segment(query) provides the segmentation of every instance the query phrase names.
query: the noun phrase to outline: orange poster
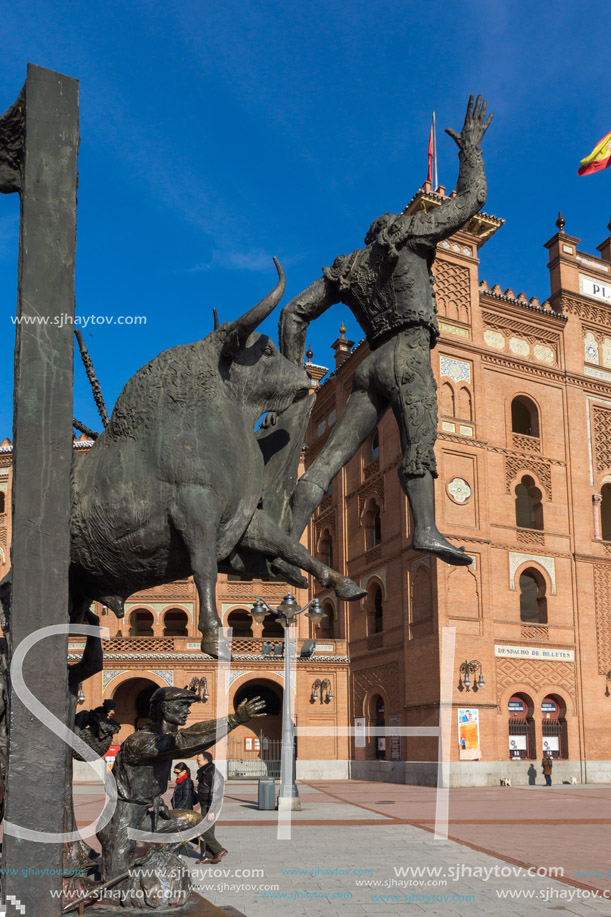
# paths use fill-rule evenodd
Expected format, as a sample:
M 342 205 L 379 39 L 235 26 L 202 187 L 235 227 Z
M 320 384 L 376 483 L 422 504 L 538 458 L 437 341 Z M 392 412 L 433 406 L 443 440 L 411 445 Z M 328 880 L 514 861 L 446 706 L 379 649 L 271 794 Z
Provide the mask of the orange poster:
M 477 760 L 481 758 L 481 754 L 479 738 L 479 710 L 472 708 L 458 708 L 458 726 L 459 760 Z

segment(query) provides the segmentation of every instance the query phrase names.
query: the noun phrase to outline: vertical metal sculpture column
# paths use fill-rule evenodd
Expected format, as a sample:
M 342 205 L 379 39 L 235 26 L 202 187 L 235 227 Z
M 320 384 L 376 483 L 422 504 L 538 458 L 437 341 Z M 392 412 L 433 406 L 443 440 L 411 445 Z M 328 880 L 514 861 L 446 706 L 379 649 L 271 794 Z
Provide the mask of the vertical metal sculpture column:
M 19 191 L 21 199 L 18 298 L 15 351 L 12 582 L 9 634 L 11 653 L 28 637 L 44 626 L 68 623 L 69 518 L 71 497 L 73 345 L 74 283 L 78 133 L 78 81 L 30 64 L 25 85 L 15 105 L 0 120 L 0 191 Z M 20 836 L 20 828 L 60 835 L 64 828 L 64 787 L 66 776 L 66 746 L 22 704 L 11 685 L 10 704 L 8 788 L 3 854 L 3 902 L 11 895 L 20 900 L 27 916 L 56 917 L 62 913 L 61 898 L 52 896 L 61 890 L 62 843 L 38 842 Z M 26 657 L 23 674 L 27 687 L 64 723 L 67 715 L 67 636 L 54 636 L 34 645 Z M 29 877 L 17 873 L 30 868 Z

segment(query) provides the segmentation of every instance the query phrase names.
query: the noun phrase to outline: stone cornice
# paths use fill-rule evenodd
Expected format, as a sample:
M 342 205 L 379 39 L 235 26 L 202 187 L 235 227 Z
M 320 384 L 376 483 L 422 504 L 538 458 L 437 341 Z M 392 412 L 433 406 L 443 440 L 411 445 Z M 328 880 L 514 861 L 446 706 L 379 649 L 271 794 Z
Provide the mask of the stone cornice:
M 480 283 L 480 299 L 488 298 L 514 306 L 521 310 L 526 310 L 538 315 L 560 321 L 566 323 L 568 316 L 549 308 L 529 302 L 528 300 L 522 299 L 502 293 L 494 292 L 493 289 L 482 289 Z M 494 303 L 488 304 L 492 307 Z M 482 309 L 485 306 L 481 304 Z
M 549 329 L 537 324 L 530 324 L 518 318 L 514 318 L 503 313 L 499 312 L 493 312 L 482 309 L 481 313 L 483 320 L 487 327 L 512 331 L 527 337 L 531 337 L 557 345 L 561 339 L 561 330 Z
M 197 664 L 201 662 L 207 662 L 216 663 L 215 658 L 203 653 L 181 654 L 177 653 L 124 653 L 118 654 L 104 653 L 104 662 L 122 663 L 164 660 L 178 662 L 186 661 Z M 343 664 L 350 663 L 350 656 L 333 656 L 315 655 L 307 659 L 295 658 L 300 665 L 319 663 L 339 663 Z M 251 654 L 234 654 L 231 658 L 235 661 L 250 661 L 264 663 L 268 667 L 270 657 Z M 69 661 L 78 661 L 82 659 L 82 654 L 69 653 L 67 657 Z
M 444 440 L 463 445 L 472 445 L 478 448 L 494 453 L 514 456 L 523 457 L 527 460 L 540 461 L 544 461 L 554 465 L 566 467 L 566 461 L 535 453 L 517 450 L 506 447 L 492 445 L 489 442 L 455 434 L 439 431 L 437 437 L 438 440 Z
M 589 322 L 595 323 L 608 332 L 611 319 L 611 309 L 600 304 L 588 297 L 583 297 L 576 293 L 569 295 L 565 293 L 561 293 L 558 299 L 562 310 L 575 315 Z

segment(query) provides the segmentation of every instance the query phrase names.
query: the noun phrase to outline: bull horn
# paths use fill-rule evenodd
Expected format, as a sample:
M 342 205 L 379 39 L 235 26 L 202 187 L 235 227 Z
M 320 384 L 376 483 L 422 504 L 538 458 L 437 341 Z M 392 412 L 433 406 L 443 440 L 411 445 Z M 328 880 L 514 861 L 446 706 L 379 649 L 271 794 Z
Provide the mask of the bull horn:
M 215 332 L 219 327 L 219 321 L 217 311 L 213 306 L 213 310 L 214 328 Z
M 232 348 L 236 346 L 243 346 L 250 335 L 264 319 L 268 317 L 279 302 L 285 290 L 286 279 L 283 269 L 278 260 L 274 256 L 273 260 L 278 274 L 278 281 L 274 289 L 255 306 L 231 324 L 226 339 L 226 347 Z

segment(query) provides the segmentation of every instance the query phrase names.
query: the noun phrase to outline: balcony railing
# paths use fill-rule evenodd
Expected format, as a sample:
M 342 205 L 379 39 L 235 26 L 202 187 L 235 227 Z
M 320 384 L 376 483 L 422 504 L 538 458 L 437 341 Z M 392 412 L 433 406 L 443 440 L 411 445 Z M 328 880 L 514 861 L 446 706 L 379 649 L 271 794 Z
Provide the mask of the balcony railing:
M 196 657 L 199 652 L 200 634 L 192 636 L 171 637 L 141 636 L 115 637 L 102 643 L 104 654 L 146 655 L 164 653 L 193 653 Z M 263 657 L 262 650 L 263 644 L 283 644 L 284 640 L 283 635 L 269 637 L 248 637 L 238 636 L 232 639 L 232 653 L 258 656 L 272 660 L 274 654 Z M 346 655 L 347 649 L 345 640 L 338 641 L 324 636 L 317 639 L 317 643 L 329 648 L 320 653 L 321 656 Z M 84 638 L 74 637 L 69 641 L 73 648 L 83 646 Z M 298 653 L 305 640 L 301 638 L 298 642 Z
M 512 433 L 512 439 L 514 448 L 520 451 L 534 452 L 541 453 L 541 445 L 540 438 L 524 434 Z

